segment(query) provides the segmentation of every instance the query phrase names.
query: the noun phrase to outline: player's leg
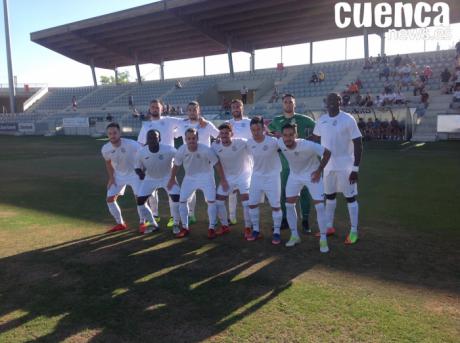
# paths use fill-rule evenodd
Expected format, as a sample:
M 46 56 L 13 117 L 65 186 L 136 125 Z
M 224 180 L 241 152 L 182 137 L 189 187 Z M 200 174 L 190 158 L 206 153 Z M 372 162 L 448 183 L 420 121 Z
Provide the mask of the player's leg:
M 252 224 L 249 209 L 249 193 L 241 193 L 240 196 L 243 208 L 244 225 L 244 229 L 243 233 L 245 238 L 247 238 L 250 234 L 251 236 L 251 230 Z
M 299 193 L 303 186 L 303 183 L 299 182 L 292 174 L 288 179 L 286 186 L 286 215 L 289 226 L 291 233 L 290 239 L 286 244 L 287 247 L 292 247 L 301 242 L 297 229 L 298 217 L 296 209 L 296 201 L 297 203 Z
M 259 203 L 264 193 L 263 193 L 261 185 L 262 183 L 260 179 L 252 178 L 249 191 L 249 198 L 248 202 L 249 209 L 249 213 L 252 225 L 252 233 L 245 238 L 249 241 L 254 241 L 263 237 L 260 233 L 260 214 Z
M 300 204 L 302 215 L 302 229 L 304 233 L 311 233 L 311 230 L 309 226 L 310 203 L 311 199 L 310 193 L 306 187 L 303 187 L 300 193 Z
M 306 180 L 305 184 L 308 188 L 314 203 L 315 208 L 317 217 L 317 221 L 320 232 L 320 251 L 323 253 L 327 253 L 329 250 L 327 240 L 326 209 L 324 199 L 324 192 L 323 181 L 321 178 L 320 181 L 316 183 L 312 183 L 310 180 Z
M 350 231 L 345 241 L 345 244 L 355 244 L 358 240 L 358 217 L 359 209 L 358 202 L 356 199 L 357 193 L 357 183 L 350 184 L 349 179 L 350 171 L 342 171 L 340 174 L 339 186 L 340 190 L 344 195 L 346 199 L 350 220 Z
M 337 186 L 337 175 L 335 171 L 325 172 L 323 180 L 324 184 L 324 190 L 326 201 L 326 209 L 325 207 L 326 215 L 326 219 L 327 235 L 331 235 L 335 233 L 334 223 L 334 219 L 336 206 L 336 197 L 338 189 Z
M 207 206 L 208 219 L 209 223 L 208 230 L 208 239 L 212 239 L 216 237 L 216 232 L 215 227 L 217 219 L 216 193 L 216 188 L 214 178 L 209 179 L 211 180 L 200 180 L 198 188 L 202 190 Z
M 179 208 L 180 204 L 179 199 L 180 201 L 180 188 L 177 184 L 173 186 L 171 190 L 167 190 L 169 198 L 169 202 L 171 215 L 173 219 L 173 224 L 172 228 L 174 234 L 178 234 L 180 231 L 180 212 Z M 164 187 L 165 191 L 168 188 Z M 165 179 L 166 183 L 168 182 Z
M 150 197 L 148 201 L 149 204 L 152 212 L 156 220 L 159 222 L 160 219 L 159 214 L 158 205 L 159 201 L 158 196 L 158 192 L 156 189 Z
M 278 176 L 264 182 L 264 190 L 268 200 L 272 209 L 273 231 L 272 244 L 277 245 L 281 243 L 280 232 L 281 224 L 283 215 L 281 209 L 280 201 L 281 193 L 281 180 Z
M 286 204 L 285 206 L 286 198 L 286 194 L 285 192 L 288 179 L 290 171 L 288 167 L 284 165 L 283 164 L 282 169 L 282 170 L 280 174 L 281 180 L 281 191 L 280 200 L 282 212 L 282 226 L 283 228 L 287 228 L 289 226 L 287 221 L 286 214 Z
M 180 238 L 187 236 L 190 232 L 189 225 L 189 212 L 188 203 L 192 194 L 195 192 L 196 188 L 194 181 L 185 177 L 182 183 L 180 190 L 179 207 L 179 211 L 182 224 L 182 227 L 180 231 L 175 237 Z
M 229 213 L 230 225 L 236 225 L 237 223 L 237 212 L 236 214 L 237 208 L 237 198 L 238 200 L 237 193 L 235 192 L 230 192 L 229 197 L 228 195 Z
M 151 208 L 147 206 L 147 202 L 149 197 L 152 193 L 154 189 L 148 189 L 143 184 L 139 192 L 141 195 L 137 197 L 137 205 L 138 211 L 142 217 L 146 219 L 145 225 L 143 222 L 139 227 L 139 231 L 141 234 L 145 234 L 153 232 L 158 230 L 158 225 L 153 215 Z
M 189 214 L 188 212 L 189 220 L 189 224 L 195 224 L 197 220 L 196 219 L 195 213 L 196 201 L 196 192 L 193 192 L 192 196 L 191 197 L 188 202 Z
M 229 190 L 225 191 L 223 189 L 221 185 L 219 184 L 217 191 L 216 199 L 217 215 L 222 225 L 220 229 L 217 231 L 217 235 L 222 235 L 230 232 L 230 231 L 227 212 L 225 204 L 226 199 L 228 198 L 228 193 L 233 194 L 233 189 L 230 184 L 229 186 Z
M 116 225 L 107 232 L 112 232 L 119 231 L 127 229 L 127 227 L 123 219 L 122 215 L 121 210 L 117 202 L 118 195 L 123 195 L 125 190 L 126 186 L 116 181 L 116 185 L 112 185 L 107 191 L 106 202 L 110 213 L 116 221 L 117 225 Z

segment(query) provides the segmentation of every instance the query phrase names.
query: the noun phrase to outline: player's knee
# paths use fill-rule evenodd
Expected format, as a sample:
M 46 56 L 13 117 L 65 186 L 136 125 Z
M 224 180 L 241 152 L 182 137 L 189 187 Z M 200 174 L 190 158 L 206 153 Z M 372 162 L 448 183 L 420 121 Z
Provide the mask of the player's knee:
M 141 197 L 137 197 L 137 205 L 140 206 L 144 205 L 147 201 L 149 196 L 139 196 Z
M 174 202 L 179 202 L 180 196 L 179 194 L 171 194 L 169 195 L 171 200 Z
M 356 201 L 356 197 L 354 196 L 352 197 L 347 197 L 346 199 L 347 203 L 352 203 Z
M 336 193 L 331 193 L 333 194 L 326 194 L 325 196 L 327 200 L 335 200 L 336 198 Z

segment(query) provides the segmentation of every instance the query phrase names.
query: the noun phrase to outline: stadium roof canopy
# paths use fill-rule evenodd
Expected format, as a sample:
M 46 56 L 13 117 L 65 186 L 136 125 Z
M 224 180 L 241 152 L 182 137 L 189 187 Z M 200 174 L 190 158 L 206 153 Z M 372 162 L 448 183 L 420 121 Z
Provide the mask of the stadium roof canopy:
M 110 69 L 135 64 L 153 63 L 226 53 L 231 45 L 231 51 L 242 51 L 249 52 L 259 49 L 359 35 L 363 35 L 363 29 L 351 25 L 343 30 L 336 27 L 334 16 L 334 6 L 339 0 L 170 0 L 164 0 L 155 3 L 71 23 L 31 33 L 31 40 L 79 62 L 97 67 Z M 460 22 L 460 2 L 456 0 L 444 0 L 450 7 L 450 23 Z M 382 29 L 370 26 L 367 33 L 380 33 Z M 381 3 L 380 0 L 368 0 L 374 4 Z M 425 0 L 432 4 L 437 1 Z

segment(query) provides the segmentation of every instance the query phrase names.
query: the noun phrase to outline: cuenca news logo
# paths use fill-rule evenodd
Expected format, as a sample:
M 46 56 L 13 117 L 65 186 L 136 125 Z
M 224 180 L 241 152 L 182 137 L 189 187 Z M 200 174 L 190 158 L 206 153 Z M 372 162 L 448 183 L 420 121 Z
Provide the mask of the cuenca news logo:
M 414 40 L 436 40 L 451 39 L 450 20 L 450 9 L 448 4 L 444 2 L 437 2 L 432 4 L 425 2 L 408 3 L 406 2 L 395 2 L 391 4 L 386 2 L 379 3 L 375 4 L 370 2 L 358 3 L 339 2 L 335 4 L 335 23 L 338 28 L 346 28 L 352 25 L 358 28 L 366 28 L 373 27 L 386 28 L 393 27 L 388 30 L 387 39 Z

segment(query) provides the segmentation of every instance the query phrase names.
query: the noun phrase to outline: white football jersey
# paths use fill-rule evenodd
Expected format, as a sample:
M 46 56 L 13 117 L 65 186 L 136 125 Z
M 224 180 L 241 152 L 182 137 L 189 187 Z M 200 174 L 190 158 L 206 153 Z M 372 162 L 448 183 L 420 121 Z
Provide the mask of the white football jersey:
M 318 157 L 322 156 L 324 152 L 324 148 L 319 144 L 303 139 L 296 139 L 296 147 L 292 149 L 287 148 L 282 138 L 278 139 L 278 144 L 289 165 L 290 173 L 292 173 L 301 176 L 308 177 L 319 167 L 320 163 Z
M 210 174 L 213 177 L 213 166 L 218 162 L 218 158 L 212 149 L 203 144 L 199 143 L 196 151 L 192 152 L 188 149 L 187 145 L 185 144 L 180 147 L 177 152 L 173 163 L 177 166 L 183 165 L 185 170 L 185 176 L 196 178 L 199 177 L 209 177 Z
M 252 134 L 250 130 L 250 119 L 246 118 L 243 117 L 241 120 L 237 120 L 233 119 L 229 120 L 229 123 L 232 125 L 233 129 L 233 138 L 237 138 L 250 139 L 252 138 Z
M 336 170 L 347 170 L 351 169 L 354 163 L 354 146 L 352 140 L 362 136 L 355 119 L 349 114 L 342 111 L 336 116 L 332 117 L 327 114 L 322 115 L 316 123 L 313 133 L 316 135 L 321 137 L 321 145 L 331 151 L 331 157 L 325 168 L 325 171 Z
M 224 146 L 222 143 L 218 143 L 214 142 L 212 145 L 212 148 L 219 158 L 222 164 L 225 174 L 227 178 L 236 178 L 242 175 L 250 176 L 252 171 L 252 157 L 248 154 L 247 145 L 247 141 L 243 139 L 232 139 L 232 143 L 228 146 Z
M 207 146 L 208 147 L 212 146 L 210 141 L 211 137 L 217 137 L 219 134 L 219 132 L 215 126 L 209 121 L 204 128 L 200 127 L 199 121 L 193 122 L 188 119 L 184 119 L 179 122 L 178 132 L 177 133 L 177 137 L 183 136 L 182 137 L 185 145 L 186 144 L 185 139 L 185 131 L 189 128 L 193 128 L 197 129 L 198 133 L 198 142 Z
M 264 176 L 280 174 L 281 170 L 281 164 L 278 152 L 278 143 L 276 138 L 268 136 L 264 136 L 264 140 L 260 143 L 257 142 L 252 138 L 247 141 L 247 145 L 248 151 L 252 158 L 254 164 L 253 169 L 253 175 L 260 175 Z
M 177 132 L 179 126 L 182 119 L 165 116 L 163 116 L 156 120 L 144 121 L 143 123 L 137 140 L 140 144 L 145 145 L 147 140 L 147 134 L 149 130 L 155 129 L 159 131 L 161 136 L 161 143 L 174 147 L 174 138 L 178 137 Z
M 173 164 L 173 160 L 177 150 L 175 148 L 165 144 L 160 144 L 159 151 L 155 153 L 151 152 L 148 146 L 144 146 L 138 153 L 136 159 L 136 168 L 144 169 L 146 174 L 146 179 L 159 179 L 164 178 L 170 175 L 171 169 Z
M 135 170 L 135 160 L 137 152 L 139 151 L 141 147 L 136 141 L 129 139 L 121 138 L 121 144 L 117 147 L 113 146 L 111 142 L 106 143 L 102 148 L 101 151 L 103 158 L 107 161 L 111 161 L 111 164 L 114 170 L 114 177 L 123 177 L 128 176 L 135 175 L 134 168 Z

